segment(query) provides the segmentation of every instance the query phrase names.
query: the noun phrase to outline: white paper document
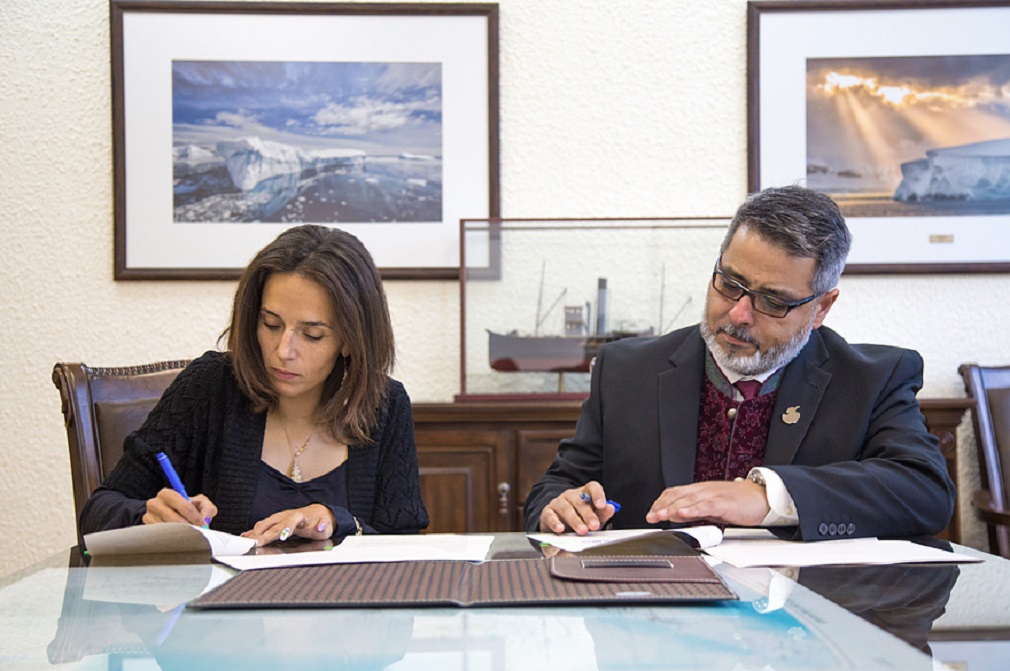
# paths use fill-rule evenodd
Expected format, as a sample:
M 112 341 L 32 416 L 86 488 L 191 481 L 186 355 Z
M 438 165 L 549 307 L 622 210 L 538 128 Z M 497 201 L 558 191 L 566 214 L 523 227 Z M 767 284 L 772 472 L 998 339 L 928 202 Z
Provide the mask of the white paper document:
M 569 552 L 579 552 L 590 548 L 608 545 L 655 533 L 663 530 L 655 529 L 635 529 L 633 530 L 614 530 L 592 531 L 583 536 L 579 536 L 573 533 L 559 534 L 547 533 L 529 534 L 528 537 L 541 543 L 553 546 Z M 667 532 L 691 536 L 695 541 L 697 547 L 704 548 L 718 544 L 722 539 L 723 535 L 720 528 L 712 525 L 679 528 Z
M 982 561 L 980 559 L 902 540 L 880 540 L 875 538 L 843 539 L 811 542 L 759 539 L 727 539 L 717 546 L 705 549 L 706 553 L 739 568 L 788 566 L 795 567 L 829 565 L 882 565 L 904 563 L 957 563 Z
M 696 545 L 705 554 L 739 568 L 760 567 L 792 567 L 852 564 L 858 565 L 912 563 L 956 563 L 982 561 L 976 558 L 906 541 L 892 540 L 880 540 L 875 538 L 845 539 L 811 542 L 780 540 L 766 529 L 753 528 L 729 528 L 724 531 L 713 525 L 680 528 L 669 532 L 693 537 Z M 658 532 L 655 529 L 595 531 L 580 537 L 571 533 L 557 535 L 549 533 L 529 534 L 529 538 L 569 552 L 578 552 L 591 548 L 603 546 Z
M 283 554 L 256 554 L 215 558 L 220 562 L 239 570 L 327 564 L 389 562 L 429 560 L 449 560 L 479 562 L 485 560 L 494 538 L 490 535 L 428 534 L 418 535 L 377 535 L 349 536 L 338 545 L 330 550 L 298 552 Z
M 92 533 L 84 535 L 84 543 L 89 554 L 95 556 L 121 554 L 134 554 L 190 552 L 209 552 L 215 557 L 244 554 L 256 545 L 256 540 L 182 523 L 163 523 L 159 524 L 140 525 Z

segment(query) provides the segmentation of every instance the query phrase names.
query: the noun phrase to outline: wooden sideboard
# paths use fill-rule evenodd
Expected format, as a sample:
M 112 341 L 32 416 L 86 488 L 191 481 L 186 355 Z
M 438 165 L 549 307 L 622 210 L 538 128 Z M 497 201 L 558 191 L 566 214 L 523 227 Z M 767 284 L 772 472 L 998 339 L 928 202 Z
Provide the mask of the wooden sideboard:
M 463 403 L 415 404 L 413 409 L 423 496 L 432 521 L 429 533 L 446 533 L 514 531 L 523 529 L 523 510 L 526 494 L 546 470 L 561 439 L 572 435 L 581 405 L 578 401 L 484 401 Z M 973 401 L 965 398 L 947 399 L 922 399 L 921 405 L 930 431 L 938 437 L 951 477 L 957 482 L 957 428 Z M 942 537 L 956 542 L 960 540 L 957 510 Z

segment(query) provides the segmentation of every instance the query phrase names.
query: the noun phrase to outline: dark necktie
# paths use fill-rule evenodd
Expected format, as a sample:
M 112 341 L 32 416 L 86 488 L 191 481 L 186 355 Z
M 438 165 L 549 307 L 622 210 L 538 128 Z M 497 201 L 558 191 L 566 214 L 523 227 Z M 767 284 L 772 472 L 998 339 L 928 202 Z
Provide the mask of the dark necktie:
M 760 392 L 763 382 L 756 380 L 740 380 L 733 385 L 741 392 L 744 400 L 749 400 L 758 396 Z

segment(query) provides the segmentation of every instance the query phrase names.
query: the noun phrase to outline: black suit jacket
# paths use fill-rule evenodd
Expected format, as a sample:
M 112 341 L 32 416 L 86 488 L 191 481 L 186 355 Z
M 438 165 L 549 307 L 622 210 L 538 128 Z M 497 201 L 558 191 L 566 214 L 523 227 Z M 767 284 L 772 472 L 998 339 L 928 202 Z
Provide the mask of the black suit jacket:
M 769 433 L 764 465 L 776 470 L 797 505 L 799 528 L 781 530 L 801 539 L 814 540 L 841 536 L 886 536 L 932 534 L 944 529 L 953 511 L 955 488 L 947 473 L 937 439 L 928 432 L 915 395 L 922 385 L 922 359 L 915 351 L 880 345 L 851 345 L 829 328 L 814 329 L 806 346 L 783 373 Z M 645 528 L 645 515 L 663 489 L 693 482 L 705 348 L 697 325 L 654 338 L 627 339 L 608 344 L 600 349 L 592 374 L 590 395 L 583 405 L 574 436 L 561 442 L 555 461 L 526 498 L 527 531 L 537 531 L 542 509 L 562 491 L 597 479 L 609 497 L 624 506 L 613 519 L 613 528 Z M 799 421 L 790 425 L 781 418 L 790 407 L 799 413 Z

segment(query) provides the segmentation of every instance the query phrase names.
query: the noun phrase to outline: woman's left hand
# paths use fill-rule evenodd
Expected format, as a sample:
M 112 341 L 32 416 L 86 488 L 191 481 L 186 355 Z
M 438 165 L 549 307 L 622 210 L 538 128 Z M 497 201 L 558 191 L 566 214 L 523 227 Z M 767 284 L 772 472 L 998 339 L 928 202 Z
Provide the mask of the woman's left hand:
M 311 504 L 307 507 L 282 511 L 260 521 L 250 530 L 241 534 L 243 537 L 255 539 L 259 547 L 277 540 L 283 541 L 293 536 L 311 539 L 329 539 L 333 531 L 334 521 L 333 514 L 329 508 L 320 504 Z

